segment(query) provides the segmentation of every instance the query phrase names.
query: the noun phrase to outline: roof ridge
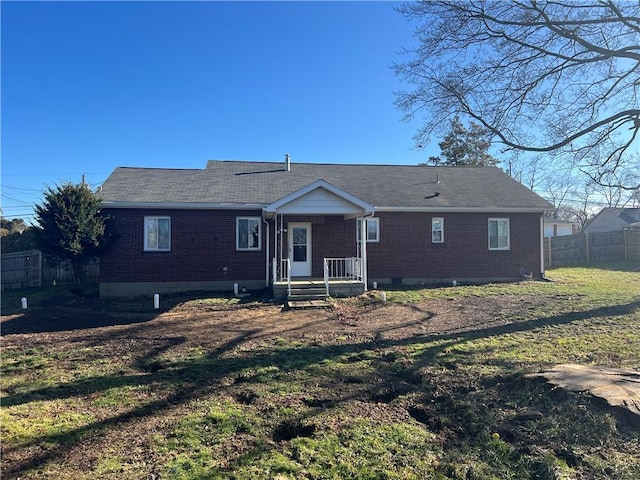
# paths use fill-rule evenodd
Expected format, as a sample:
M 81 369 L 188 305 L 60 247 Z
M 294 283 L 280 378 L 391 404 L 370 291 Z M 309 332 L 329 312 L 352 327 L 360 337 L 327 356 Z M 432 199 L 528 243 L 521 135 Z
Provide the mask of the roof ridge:
M 168 167 L 147 167 L 125 166 L 119 166 L 115 169 L 146 170 L 153 170 L 176 171 L 187 171 L 200 172 L 205 170 L 201 168 L 190 168 Z
M 450 165 L 425 165 L 417 164 L 413 165 L 384 163 L 352 163 L 318 162 L 295 162 L 291 162 L 292 167 L 296 165 L 315 166 L 332 166 L 375 167 L 411 168 L 419 167 L 424 168 L 432 168 L 453 169 L 470 168 L 474 169 L 487 168 L 495 168 L 502 171 L 499 167 L 494 166 L 472 165 L 462 165 L 458 166 Z M 207 168 L 210 163 L 230 163 L 241 164 L 239 163 L 252 164 L 285 165 L 285 161 L 257 160 L 223 160 L 209 159 L 207 162 Z

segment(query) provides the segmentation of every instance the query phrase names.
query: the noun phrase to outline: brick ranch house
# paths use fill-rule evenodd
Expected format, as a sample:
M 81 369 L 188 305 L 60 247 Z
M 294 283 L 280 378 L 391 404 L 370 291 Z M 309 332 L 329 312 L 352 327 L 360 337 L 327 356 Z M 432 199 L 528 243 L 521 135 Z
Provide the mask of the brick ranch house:
M 285 297 L 297 280 L 316 281 L 333 295 L 361 293 L 373 284 L 428 284 L 519 280 L 522 268 L 538 278 L 543 274 L 543 215 L 554 207 L 496 167 L 434 167 L 418 166 L 291 163 L 288 154 L 284 162 L 209 161 L 205 169 L 116 168 L 104 183 L 101 192 L 103 212 L 111 218 L 110 228 L 116 236 L 101 259 L 100 295 L 104 297 L 198 290 L 222 290 L 274 288 L 275 297 Z

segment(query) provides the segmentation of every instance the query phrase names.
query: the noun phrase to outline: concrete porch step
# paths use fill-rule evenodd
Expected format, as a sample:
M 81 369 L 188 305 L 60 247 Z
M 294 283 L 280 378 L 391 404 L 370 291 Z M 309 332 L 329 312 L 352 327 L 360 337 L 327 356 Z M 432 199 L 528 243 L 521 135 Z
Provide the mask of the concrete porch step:
M 323 285 L 315 283 L 310 283 L 308 284 L 296 284 L 291 286 L 290 292 L 287 298 L 287 304 L 288 308 L 320 308 L 329 306 L 327 300 L 329 296 L 326 291 L 326 287 Z
M 328 295 L 325 294 L 327 293 L 319 294 L 302 293 L 294 294 L 293 293 L 287 297 L 287 300 L 294 301 L 307 301 L 320 300 L 325 301 L 328 299 Z
M 326 287 L 311 286 L 309 287 L 292 287 L 288 298 L 301 296 L 310 297 L 327 298 Z
M 296 280 L 291 282 L 292 292 L 291 298 L 301 295 L 313 294 L 314 298 L 326 298 L 326 288 L 323 279 L 311 279 L 307 280 Z M 331 280 L 329 284 L 330 292 L 330 296 L 335 297 L 344 297 L 361 295 L 365 291 L 363 283 L 357 281 L 345 280 Z M 289 298 L 287 294 L 287 282 L 275 282 L 273 288 L 274 298 L 285 301 Z M 305 290 L 304 294 L 301 290 Z
M 290 309 L 318 308 L 331 308 L 331 303 L 326 299 L 313 299 L 309 300 L 291 299 L 287 300 L 287 308 Z

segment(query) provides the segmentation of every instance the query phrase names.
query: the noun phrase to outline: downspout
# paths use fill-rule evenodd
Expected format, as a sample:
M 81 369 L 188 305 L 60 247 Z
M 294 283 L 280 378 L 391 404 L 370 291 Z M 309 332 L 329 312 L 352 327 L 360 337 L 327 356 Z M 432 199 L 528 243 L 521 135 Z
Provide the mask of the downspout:
M 280 280 L 282 280 L 283 275 L 282 268 L 283 258 L 284 260 L 283 253 L 283 235 L 284 231 L 283 224 L 283 214 L 280 215 L 280 226 L 278 229 L 277 222 L 277 212 L 276 214 L 276 229 L 278 233 L 279 237 L 279 249 L 280 257 L 278 265 L 280 272 Z
M 269 278 L 269 267 L 270 263 L 269 259 L 270 255 L 270 230 L 268 221 L 263 217 L 263 221 L 266 226 L 266 270 L 265 287 L 269 287 L 270 283 Z

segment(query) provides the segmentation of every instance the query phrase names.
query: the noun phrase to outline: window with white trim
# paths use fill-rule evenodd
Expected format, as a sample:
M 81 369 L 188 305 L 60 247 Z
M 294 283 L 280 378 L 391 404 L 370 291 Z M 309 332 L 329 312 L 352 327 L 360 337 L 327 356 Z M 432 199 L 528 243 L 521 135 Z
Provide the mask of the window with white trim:
M 379 218 L 369 218 L 365 219 L 366 231 L 366 241 L 370 243 L 373 242 L 379 242 Z M 362 221 L 360 218 L 357 222 L 357 241 L 360 242 L 361 240 L 361 229 Z
M 431 232 L 432 236 L 432 243 L 444 243 L 444 218 L 440 217 L 432 217 L 432 228 Z
M 489 250 L 510 250 L 510 223 L 508 218 L 489 218 L 488 223 L 488 242 Z
M 236 249 L 240 251 L 244 251 L 261 250 L 261 217 L 236 217 Z
M 170 251 L 171 247 L 171 217 L 148 216 L 144 218 L 144 251 Z

